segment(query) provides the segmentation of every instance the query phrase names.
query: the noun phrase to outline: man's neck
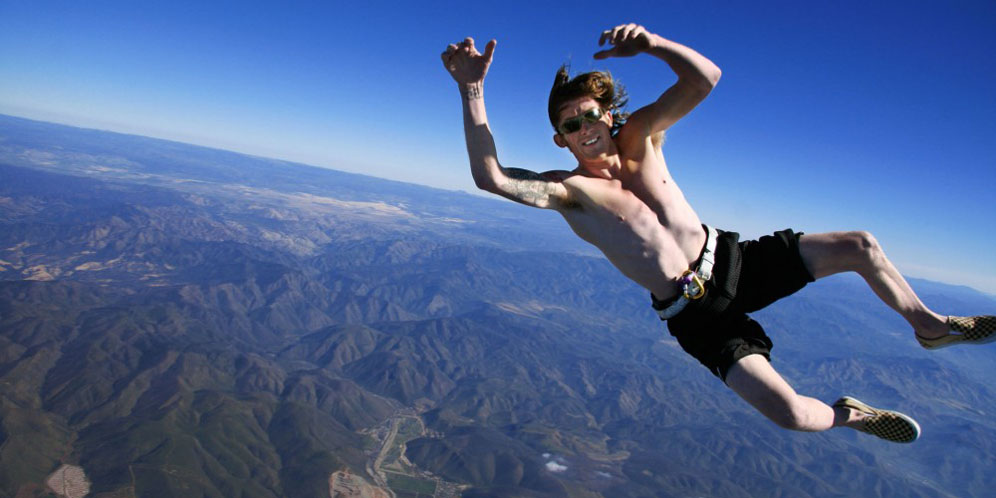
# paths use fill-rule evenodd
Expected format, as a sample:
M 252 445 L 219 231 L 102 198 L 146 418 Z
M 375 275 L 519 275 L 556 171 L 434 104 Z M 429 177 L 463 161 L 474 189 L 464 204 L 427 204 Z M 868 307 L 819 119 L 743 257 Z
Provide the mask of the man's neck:
M 584 173 L 589 176 L 607 179 L 617 178 L 621 169 L 621 160 L 619 154 L 614 154 L 610 156 L 604 156 L 601 158 L 593 160 L 583 160 L 579 161 L 577 170 Z

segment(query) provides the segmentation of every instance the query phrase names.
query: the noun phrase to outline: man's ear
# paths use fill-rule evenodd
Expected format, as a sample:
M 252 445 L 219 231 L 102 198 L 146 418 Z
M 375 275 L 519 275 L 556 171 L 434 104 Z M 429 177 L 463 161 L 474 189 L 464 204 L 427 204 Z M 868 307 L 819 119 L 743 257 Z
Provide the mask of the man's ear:
M 553 140 L 556 145 L 561 148 L 566 148 L 567 144 L 562 135 L 558 133 L 557 133 L 553 135 Z

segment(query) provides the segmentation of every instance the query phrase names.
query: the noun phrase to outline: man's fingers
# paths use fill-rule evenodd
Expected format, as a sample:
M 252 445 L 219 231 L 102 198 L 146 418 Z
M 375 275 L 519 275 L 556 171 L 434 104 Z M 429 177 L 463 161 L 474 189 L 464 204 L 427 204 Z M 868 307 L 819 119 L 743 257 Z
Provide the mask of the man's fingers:
M 453 68 L 451 63 L 453 55 L 457 52 L 457 46 L 454 44 L 449 44 L 444 52 L 441 53 L 441 58 L 444 64 L 448 70 L 452 70 Z
M 634 25 L 630 24 L 622 27 L 618 36 L 617 37 L 616 42 L 619 43 L 624 42 L 629 39 L 629 37 L 632 32 L 634 28 Z
M 602 32 L 599 38 L 598 45 L 602 46 L 608 43 L 612 45 L 618 44 L 621 40 L 620 36 L 623 30 L 628 25 L 618 25 L 611 29 L 605 30 Z M 612 48 L 595 53 L 594 57 L 597 59 L 602 59 L 611 57 L 613 49 Z
M 622 30 L 623 26 L 621 25 L 614 28 L 613 28 L 609 42 L 613 44 L 615 44 L 619 42 L 619 37 Z
M 639 28 L 639 26 L 632 24 L 628 24 L 623 30 L 623 41 L 628 41 L 636 37 L 636 28 Z
M 615 41 L 616 44 L 625 43 L 629 39 L 631 34 L 637 25 L 634 24 L 621 25 L 619 31 L 617 34 Z
M 473 64 L 474 59 L 479 58 L 483 58 L 486 64 L 490 64 L 498 41 L 492 39 L 487 43 L 484 54 L 479 53 L 475 47 L 473 38 L 467 37 L 462 41 L 454 44 L 452 43 L 448 45 L 445 51 L 441 53 L 441 58 L 445 67 L 451 72 L 456 71 L 458 66 L 465 66 L 469 64 Z
M 626 40 L 635 29 L 639 28 L 638 25 L 630 23 L 616 26 L 611 29 L 603 31 L 599 39 L 599 46 L 603 45 L 607 42 L 613 44 L 617 44 Z
M 607 43 L 612 47 L 597 52 L 592 56 L 596 59 L 605 59 L 611 57 L 625 57 L 633 54 L 634 49 L 639 51 L 638 46 L 631 44 L 648 33 L 643 26 L 633 23 L 617 25 L 612 29 L 603 31 L 600 36 L 599 41 L 599 46 L 603 46 Z M 623 50 L 616 50 L 620 48 Z
M 598 42 L 599 47 L 600 46 L 604 45 L 607 40 L 610 39 L 611 34 L 611 30 L 606 30 L 602 32 Z
M 611 29 L 602 32 L 599 39 L 599 46 L 603 45 L 607 42 L 615 45 L 637 37 L 643 30 L 642 26 L 634 23 L 630 23 L 628 24 L 618 25 Z

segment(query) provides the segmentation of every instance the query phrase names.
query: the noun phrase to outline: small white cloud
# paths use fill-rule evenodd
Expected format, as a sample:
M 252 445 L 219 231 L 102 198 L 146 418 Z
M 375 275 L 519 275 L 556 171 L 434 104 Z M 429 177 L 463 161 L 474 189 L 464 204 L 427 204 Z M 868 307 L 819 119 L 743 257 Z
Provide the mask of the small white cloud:
M 546 462 L 546 467 L 548 471 L 553 472 L 563 472 L 569 468 L 554 461 Z
M 545 459 L 550 459 L 551 455 L 550 453 L 543 453 L 542 456 Z
M 612 475 L 608 473 L 600 471 L 596 471 L 596 476 L 603 478 L 608 479 L 612 478 Z

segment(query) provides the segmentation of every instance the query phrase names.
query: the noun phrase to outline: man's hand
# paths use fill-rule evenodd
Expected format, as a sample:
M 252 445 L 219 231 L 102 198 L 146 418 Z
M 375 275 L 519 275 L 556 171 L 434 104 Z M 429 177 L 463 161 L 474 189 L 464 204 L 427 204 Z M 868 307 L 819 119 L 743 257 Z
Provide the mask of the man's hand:
M 462 91 L 467 86 L 483 82 L 491 63 L 496 45 L 496 40 L 491 40 L 486 46 L 484 54 L 479 53 L 474 45 L 474 40 L 469 37 L 458 44 L 450 44 L 441 56 L 445 68 L 460 86 Z
M 631 23 L 624 25 L 620 25 L 610 30 L 603 31 L 599 39 L 599 46 L 603 46 L 607 41 L 613 47 L 594 53 L 594 59 L 602 59 L 613 57 L 630 57 L 652 48 L 654 35 L 641 26 Z

